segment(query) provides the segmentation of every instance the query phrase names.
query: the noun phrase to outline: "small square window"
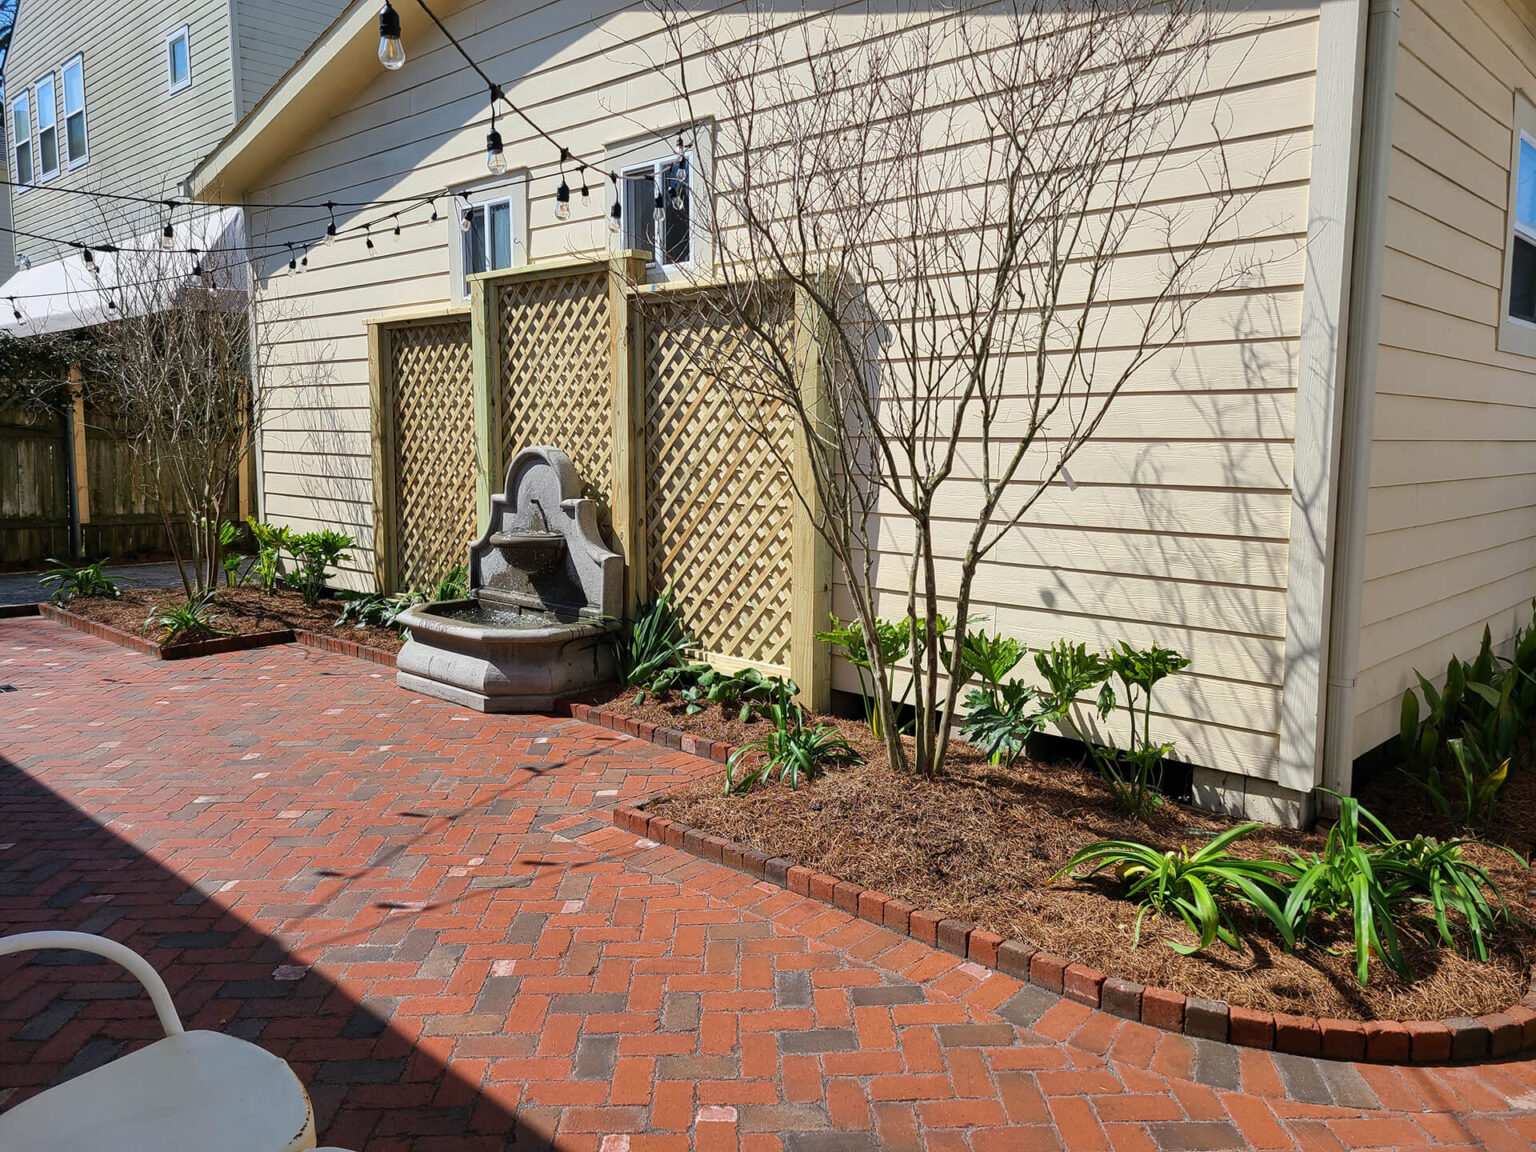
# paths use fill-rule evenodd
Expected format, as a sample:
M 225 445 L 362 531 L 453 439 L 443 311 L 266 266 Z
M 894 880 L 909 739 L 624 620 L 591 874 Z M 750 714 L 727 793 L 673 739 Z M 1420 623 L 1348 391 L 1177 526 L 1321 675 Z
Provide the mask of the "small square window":
M 189 28 L 184 26 L 167 38 L 166 44 L 168 79 L 168 90 L 173 93 L 187 87 L 191 83 L 189 48 Z
M 690 168 L 688 155 L 679 155 L 627 169 L 623 172 L 623 211 L 627 247 L 651 252 L 650 264 L 661 267 L 685 266 L 692 262 L 692 240 Z
M 513 205 L 521 196 L 508 196 L 503 190 L 497 198 L 480 200 L 465 209 L 461 219 L 467 219 L 468 228 L 461 231 L 460 264 L 462 275 L 458 282 L 458 298 L 469 299 L 468 277 L 477 273 L 513 268 L 516 247 Z

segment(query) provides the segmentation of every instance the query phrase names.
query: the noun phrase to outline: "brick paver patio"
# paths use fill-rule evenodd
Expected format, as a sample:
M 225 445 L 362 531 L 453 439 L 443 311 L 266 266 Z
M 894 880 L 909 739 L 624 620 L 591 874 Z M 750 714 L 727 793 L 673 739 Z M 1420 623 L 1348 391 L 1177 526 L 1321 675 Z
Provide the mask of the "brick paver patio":
M 406 694 L 375 666 L 291 646 L 182 663 L 157 663 L 45 621 L 0 620 L 0 727 L 0 931 L 66 926 L 105 933 L 145 953 L 165 976 L 188 1025 L 241 1034 L 288 1060 L 311 1090 L 323 1141 L 363 1150 L 488 1148 L 833 1150 L 906 1149 L 1530 1148 L 1536 1137 L 1536 1063 L 1511 1061 L 1466 1069 L 1387 1069 L 1281 1057 L 1158 1032 L 1057 998 L 799 896 L 611 828 L 608 809 L 717 769 L 701 761 L 568 720 L 485 717 Z M 27 964 L 0 960 L 0 1107 L 115 1056 L 156 1033 L 150 1008 L 118 970 L 51 953 Z

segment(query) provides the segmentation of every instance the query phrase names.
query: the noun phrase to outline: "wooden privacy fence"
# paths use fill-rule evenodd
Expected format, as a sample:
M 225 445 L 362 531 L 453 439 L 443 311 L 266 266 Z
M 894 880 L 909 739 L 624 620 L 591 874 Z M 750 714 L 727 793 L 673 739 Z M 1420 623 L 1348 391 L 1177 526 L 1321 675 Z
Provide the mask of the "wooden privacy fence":
M 632 607 L 670 587 L 701 655 L 726 669 L 750 666 L 795 677 L 809 702 L 824 707 L 830 690 L 826 648 L 814 639 L 829 611 L 831 574 L 827 549 L 793 492 L 783 466 L 796 467 L 800 448 L 795 421 L 781 406 L 748 400 L 720 383 L 727 375 L 754 371 L 744 332 L 695 293 L 648 290 L 643 252 L 610 257 L 571 258 L 474 276 L 468 317 L 454 309 L 379 317 L 369 322 L 373 388 L 377 574 L 381 588 L 409 587 L 464 559 L 467 544 L 489 523 L 490 499 L 515 453 L 529 446 L 551 444 L 570 455 L 588 496 L 598 504 L 601 529 L 626 562 L 627 601 Z M 799 337 L 788 298 L 777 321 L 786 340 Z
M 80 529 L 81 553 L 88 557 L 132 557 L 148 553 L 164 553 L 168 547 L 165 525 L 152 492 L 152 478 L 131 445 L 78 394 L 71 419 L 61 415 L 11 411 L 0 412 L 0 563 L 34 566 L 50 558 L 68 559 L 71 554 L 71 481 Z

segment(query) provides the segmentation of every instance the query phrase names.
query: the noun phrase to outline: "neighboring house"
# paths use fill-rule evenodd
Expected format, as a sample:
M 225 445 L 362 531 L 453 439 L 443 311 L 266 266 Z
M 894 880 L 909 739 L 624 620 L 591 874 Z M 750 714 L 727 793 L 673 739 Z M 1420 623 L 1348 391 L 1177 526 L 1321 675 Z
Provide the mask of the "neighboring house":
M 1295 152 L 1266 192 L 1267 237 L 1306 240 L 1305 257 L 1270 267 L 1264 289 L 1232 298 L 1230 333 L 1208 333 L 1195 372 L 1174 363 L 1118 402 L 1109 441 L 1073 462 L 1082 491 L 1053 497 L 987 566 L 976 611 L 1035 647 L 1057 638 L 1169 644 L 1194 658 L 1190 671 L 1168 683 L 1156 727 L 1194 765 L 1197 802 L 1288 823 L 1307 818 L 1316 785 L 1349 790 L 1354 758 L 1394 735 L 1398 699 L 1416 667 L 1432 675 L 1452 652 L 1471 652 L 1485 624 L 1505 642 L 1536 594 L 1536 117 L 1536 8 L 1522 0 L 1299 0 L 1256 31 L 1232 91 L 1248 140 Z M 641 421 L 647 450 L 637 466 L 609 428 L 608 368 L 588 372 L 579 315 L 598 315 L 620 335 L 626 303 L 586 276 L 606 258 L 607 189 L 556 215 L 557 155 L 510 116 L 500 118 L 511 172 L 486 177 L 486 89 L 413 5 L 400 5 L 409 63 L 389 73 L 377 61 L 377 0 L 355 4 L 195 172 L 194 195 L 247 203 L 254 237 L 306 246 L 326 221 L 260 208 L 264 201 L 362 200 L 337 223 L 369 224 L 368 241 L 309 247 L 301 275 L 286 275 L 287 252 L 261 264 L 259 304 L 301 316 L 308 339 L 292 346 L 292 367 L 264 382 L 290 399 L 260 440 L 264 516 L 302 528 L 339 527 L 361 538 L 353 582 L 408 583 L 463 543 L 507 452 L 553 433 L 540 408 L 564 405 L 569 448 L 599 495 L 613 494 L 613 537 L 650 586 L 715 580 L 711 612 L 732 617 L 755 605 L 751 626 L 704 643 L 715 655 L 796 669 L 804 619 L 790 620 L 788 643 L 751 647 L 792 594 L 733 567 L 731 554 L 699 549 L 710 521 L 665 524 L 666 502 L 619 515 L 633 485 L 680 467 L 693 483 L 679 503 L 751 503 L 754 493 L 725 493 L 725 436 L 686 459 L 658 426 L 670 397 L 646 378 L 644 413 L 627 413 L 617 355 L 612 419 Z M 575 154 L 614 167 L 675 164 L 676 105 L 637 40 L 655 31 L 638 6 L 442 0 L 433 7 L 518 102 Z M 665 318 L 647 313 L 640 373 L 664 370 Z M 739 537 L 743 555 L 789 547 L 788 512 L 767 532 Z M 650 279 L 665 279 L 669 261 L 708 261 L 690 236 L 686 255 L 652 252 Z M 445 189 L 463 197 L 412 210 L 398 201 Z M 687 161 L 707 168 L 708 132 L 697 133 Z M 468 294 L 466 271 L 509 268 Z M 851 668 L 835 667 L 837 688 L 858 687 Z M 472 327 L 466 294 L 484 302 Z
M 250 110 L 342 9 L 342 0 L 151 0 L 106 10 L 81 0 L 22 0 L 6 62 L 5 111 L 15 249 L 38 272 L 68 253 L 56 240 L 122 244 L 137 237 L 157 238 L 166 220 L 164 208 L 71 194 L 74 190 L 156 198 L 178 197 L 193 166 Z M 0 286 L 0 296 L 48 287 L 48 275 Z

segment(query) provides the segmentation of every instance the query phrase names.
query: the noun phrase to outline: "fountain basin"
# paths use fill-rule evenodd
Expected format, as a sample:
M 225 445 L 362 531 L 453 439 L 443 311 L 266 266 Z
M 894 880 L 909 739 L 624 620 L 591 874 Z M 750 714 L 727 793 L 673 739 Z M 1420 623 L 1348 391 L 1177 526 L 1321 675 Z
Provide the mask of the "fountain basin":
M 621 628 L 624 560 L 605 546 L 599 534 L 595 505 L 580 496 L 580 483 L 567 455 L 545 445 L 519 451 L 507 469 L 503 492 L 492 497 L 489 522 L 482 536 L 469 545 L 470 597 L 415 606 L 396 618 L 409 637 L 396 659 L 399 686 L 486 712 L 550 711 L 559 698 L 613 677 L 614 653 L 608 634 Z
M 619 623 L 473 597 L 462 600 L 436 602 L 407 609 L 396 621 L 409 630 L 409 638 L 397 657 L 397 682 L 403 687 L 489 713 L 550 711 L 558 698 L 613 676 L 613 648 L 605 638 Z

